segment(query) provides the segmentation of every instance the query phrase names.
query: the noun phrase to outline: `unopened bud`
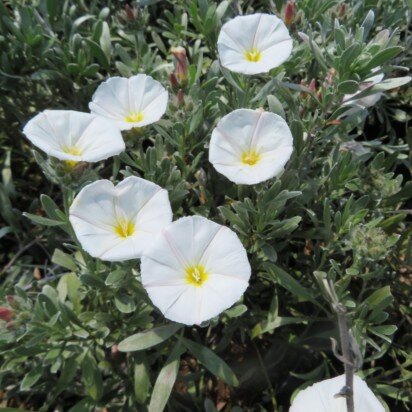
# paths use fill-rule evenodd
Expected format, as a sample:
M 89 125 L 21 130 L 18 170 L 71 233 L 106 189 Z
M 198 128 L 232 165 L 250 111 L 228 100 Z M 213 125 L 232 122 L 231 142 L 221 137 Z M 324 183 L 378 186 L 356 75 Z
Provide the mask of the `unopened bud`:
M 169 74 L 169 80 L 172 87 L 173 88 L 178 88 L 179 84 L 179 83 L 174 72 Z
M 286 5 L 285 12 L 284 20 L 285 24 L 289 26 L 293 24 L 295 15 L 296 4 L 294 0 L 289 0 Z
M 111 348 L 111 355 L 113 358 L 117 357 L 119 351 L 118 348 L 118 344 L 113 344 Z
M 126 4 L 125 6 L 125 10 L 127 18 L 130 21 L 135 20 L 136 16 L 136 13 L 134 9 L 132 9 L 130 5 Z
M 341 3 L 338 10 L 338 15 L 339 17 L 343 17 L 345 15 L 346 11 L 346 5 L 345 3 Z
M 175 70 L 174 72 L 179 84 L 182 84 L 186 82 L 188 77 L 188 65 L 186 53 L 186 49 L 180 46 L 178 47 L 172 47 L 171 51 L 176 60 Z
M 8 323 L 9 322 L 10 322 L 13 316 L 13 313 L 9 308 L 5 307 L 0 307 L 0 320 L 2 320 Z
M 316 88 L 316 81 L 317 80 L 313 79 L 310 81 L 309 88 L 309 89 L 312 93 L 315 92 Z
M 177 102 L 178 106 L 184 106 L 185 102 L 184 95 L 184 93 L 182 89 L 179 89 L 176 95 Z
M 40 269 L 37 267 L 36 267 L 33 272 L 33 276 L 36 280 L 40 280 L 42 277 Z

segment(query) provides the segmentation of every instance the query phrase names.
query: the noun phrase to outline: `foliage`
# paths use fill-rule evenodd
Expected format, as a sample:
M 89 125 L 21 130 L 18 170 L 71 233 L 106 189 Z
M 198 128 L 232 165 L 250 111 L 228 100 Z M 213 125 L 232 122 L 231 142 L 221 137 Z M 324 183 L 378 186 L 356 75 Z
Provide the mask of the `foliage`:
M 161 411 L 167 404 L 170 411 L 208 411 L 287 410 L 296 390 L 343 371 L 333 354 L 330 338 L 338 339 L 337 327 L 324 280 L 333 281 L 339 300 L 346 306 L 363 361 L 362 374 L 375 393 L 392 410 L 408 410 L 411 388 L 410 322 L 411 251 L 407 201 L 411 199 L 410 168 L 411 133 L 408 128 L 410 92 L 405 86 L 409 63 L 408 2 L 299 0 L 291 33 L 295 46 L 288 62 L 268 74 L 248 77 L 232 73 L 218 66 L 216 42 L 221 23 L 239 13 L 270 12 L 283 16 L 285 2 L 184 0 L 162 2 L 146 0 L 127 6 L 125 2 L 25 0 L 0 3 L 0 85 L 0 142 L 2 150 L 2 181 L 0 187 L 1 239 L 0 256 L 5 261 L 1 272 L 0 303 L 12 312 L 12 320 L 0 325 L 0 387 L 5 393 L 4 405 L 45 411 L 55 407 L 74 412 L 106 407 L 113 411 Z M 242 301 L 203 327 L 183 328 L 166 321 L 151 304 L 139 280 L 139 262 L 109 263 L 91 259 L 77 244 L 66 214 L 73 198 L 83 185 L 100 177 L 117 180 L 136 174 L 167 188 L 175 218 L 196 213 L 233 228 L 247 249 L 253 272 L 250 285 Z M 45 108 L 66 108 L 85 111 L 96 86 L 109 75 L 129 76 L 138 72 L 150 74 L 170 89 L 168 115 L 154 125 L 125 134 L 127 152 L 96 166 L 80 166 L 71 171 L 32 149 L 20 132 L 27 119 Z M 222 116 L 240 107 L 264 108 L 286 118 L 294 137 L 294 154 L 281 177 L 253 186 L 236 186 L 217 173 L 206 158 L 212 128 Z M 382 67 L 386 80 L 371 90 L 386 92 L 377 106 L 344 115 L 350 107 L 341 104 L 345 94 L 355 93 L 376 67 Z M 172 86 L 167 78 L 174 64 L 171 46 L 186 47 L 190 64 L 186 84 Z M 315 89 L 308 87 L 314 78 Z

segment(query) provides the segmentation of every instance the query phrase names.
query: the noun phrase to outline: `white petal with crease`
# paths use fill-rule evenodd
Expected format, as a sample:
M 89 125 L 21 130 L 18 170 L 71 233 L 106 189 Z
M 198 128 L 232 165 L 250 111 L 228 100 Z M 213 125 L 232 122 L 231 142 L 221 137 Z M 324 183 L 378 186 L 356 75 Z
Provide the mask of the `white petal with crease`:
M 182 218 L 163 229 L 149 248 L 145 250 L 142 258 L 141 269 L 142 282 L 154 305 L 158 307 L 165 317 L 173 321 L 189 325 L 199 324 L 214 317 L 234 304 L 242 295 L 248 286 L 251 270 L 247 257 L 246 251 L 235 233 L 226 227 L 199 216 Z M 205 278 L 199 283 L 188 281 L 188 270 L 194 267 L 200 267 L 204 268 Z
M 119 154 L 126 148 L 121 134 L 116 126 L 112 122 L 97 116 L 88 113 L 66 110 L 45 110 L 29 121 L 24 128 L 23 132 L 30 141 L 48 155 L 64 161 L 74 161 L 97 162 Z
M 213 131 L 210 143 L 209 160 L 214 166 L 217 171 L 233 182 L 239 184 L 256 184 L 276 176 L 282 172 L 293 151 L 293 139 L 289 127 L 283 118 L 271 112 L 258 111 L 247 109 L 237 109 L 222 118 Z M 244 158 L 248 153 L 252 153 L 257 158 L 254 164 L 245 163 Z
M 220 61 L 222 66 L 232 71 L 249 75 L 261 73 L 265 73 L 282 64 L 291 54 L 293 43 L 288 31 L 282 20 L 273 15 L 257 13 L 255 14 L 235 17 L 223 25 L 218 38 L 218 49 Z M 252 61 L 248 59 L 248 52 L 254 52 L 258 53 L 258 57 Z
M 291 406 L 288 412 L 347 412 L 345 397 L 335 397 L 345 385 L 345 375 L 341 375 L 337 377 L 319 382 L 299 392 L 293 401 Z M 369 388 L 365 382 L 360 377 L 354 376 L 354 401 L 355 411 L 364 412 L 385 412 L 384 408 L 378 399 Z
M 125 179 L 115 187 L 109 180 L 99 180 L 84 187 L 76 197 L 70 208 L 70 221 L 82 248 L 92 256 L 109 261 L 122 261 L 141 257 L 144 249 L 150 244 L 161 229 L 170 223 L 172 219 L 172 213 L 167 191 L 153 183 L 138 177 L 132 176 Z M 117 229 L 122 223 L 127 229 L 126 234 L 121 235 Z
M 127 130 L 137 127 L 141 127 L 156 122 L 162 117 L 166 110 L 168 99 L 168 94 L 165 88 L 157 81 L 151 77 L 144 74 L 139 74 L 130 78 L 116 77 L 111 77 L 100 85 L 95 92 L 89 105 L 91 112 L 95 114 L 106 118 L 114 122 L 122 130 Z M 133 116 L 138 116 L 134 121 Z

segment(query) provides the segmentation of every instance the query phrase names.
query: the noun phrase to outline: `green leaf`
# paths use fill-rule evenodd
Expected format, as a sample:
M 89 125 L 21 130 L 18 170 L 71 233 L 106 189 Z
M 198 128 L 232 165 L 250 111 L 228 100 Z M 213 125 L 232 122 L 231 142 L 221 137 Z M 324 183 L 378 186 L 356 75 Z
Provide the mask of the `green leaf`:
M 408 76 L 404 76 L 406 77 L 402 77 L 387 79 L 361 92 L 356 95 L 356 100 L 376 93 L 382 92 L 403 86 L 411 81 L 412 77 Z
M 268 106 L 270 111 L 280 116 L 285 119 L 286 117 L 285 112 L 281 103 L 277 97 L 273 95 L 268 95 L 267 98 Z
M 64 302 L 67 297 L 70 299 L 76 312 L 80 310 L 81 306 L 80 302 L 81 298 L 80 291 L 81 283 L 78 277 L 75 273 L 68 273 L 61 277 L 57 286 L 58 295 L 61 302 Z
M 338 89 L 339 93 L 346 94 L 352 94 L 357 92 L 359 88 L 359 83 L 355 81 L 351 80 L 347 80 L 347 81 L 342 82 L 338 85 Z
M 95 359 L 91 354 L 87 353 L 82 362 L 82 381 L 87 392 L 90 397 L 96 401 L 100 399 L 103 393 L 103 384 L 101 374 Z
M 310 289 L 304 287 L 299 284 L 295 279 L 282 269 L 274 264 L 270 263 L 265 265 L 266 268 L 270 275 L 272 275 L 277 282 L 286 289 L 294 295 L 302 299 L 311 301 L 317 304 L 315 293 Z
M 130 336 L 119 343 L 118 350 L 122 352 L 130 352 L 142 350 L 147 349 L 163 342 L 173 335 L 176 332 L 181 329 L 182 325 L 175 323 L 170 324 L 154 328 L 148 331 L 135 334 L 135 335 Z
M 80 281 L 86 285 L 90 287 L 101 288 L 105 288 L 106 286 L 103 280 L 97 275 L 88 274 L 84 274 L 80 276 Z
M 382 65 L 395 57 L 403 51 L 403 47 L 397 46 L 393 46 L 395 47 L 390 47 L 379 52 L 371 58 L 371 60 L 361 69 L 366 72 L 370 71 L 374 68 Z
M 291 324 L 303 323 L 308 322 L 308 319 L 300 317 L 286 317 L 278 316 L 273 319 L 258 324 L 253 328 L 251 333 L 251 337 L 254 338 L 261 335 L 265 333 L 272 332 L 279 327 Z
M 111 272 L 110 273 L 107 277 L 105 281 L 105 283 L 107 286 L 111 286 L 115 285 L 120 284 L 125 277 L 126 275 L 126 271 L 123 269 L 118 269 Z
M 63 213 L 52 199 L 48 196 L 44 194 L 40 195 L 40 200 L 43 208 L 46 212 L 49 218 L 53 220 L 61 220 L 62 215 L 61 214 Z
M 159 35 L 154 31 L 151 32 L 152 38 L 153 40 L 159 50 L 166 56 L 169 54 L 164 43 Z
M 77 271 L 77 266 L 76 262 L 73 258 L 73 257 L 65 253 L 59 249 L 55 249 L 55 250 L 52 257 L 52 262 L 69 270 L 75 272 Z
M 178 374 L 179 369 L 180 357 L 183 352 L 180 342 L 178 342 L 175 346 L 165 364 L 161 370 L 156 380 L 150 401 L 148 412 L 162 412 L 166 406 Z
M 64 364 L 61 370 L 61 374 L 53 392 L 53 399 L 55 399 L 60 393 L 66 389 L 73 380 L 76 374 L 77 370 L 77 362 L 74 356 L 64 361 Z
M 135 362 L 134 371 L 134 392 L 137 400 L 140 404 L 144 404 L 147 398 L 150 385 L 150 369 L 146 357 L 145 353 L 137 353 L 134 358 Z
M 58 10 L 59 2 L 58 2 L 54 0 L 46 0 L 46 4 L 48 16 L 50 21 L 53 21 L 55 18 Z
M 363 34 L 363 40 L 365 41 L 370 31 L 373 26 L 375 19 L 375 15 L 373 11 L 371 10 L 370 10 L 364 20 L 361 25 L 364 31 Z
M 31 370 L 26 374 L 21 382 L 20 387 L 21 391 L 26 391 L 30 389 L 33 385 L 35 385 L 42 375 L 43 371 L 43 366 L 41 365 L 37 365 L 36 367 Z
M 114 300 L 116 308 L 121 312 L 126 314 L 130 313 L 134 311 L 136 307 L 136 304 L 133 297 L 124 292 L 122 293 L 117 293 Z
M 242 304 L 239 304 L 229 309 L 224 312 L 226 316 L 227 316 L 230 318 L 235 318 L 240 316 L 246 312 L 248 307 Z
M 364 303 L 366 303 L 371 310 L 375 313 L 384 309 L 393 302 L 393 297 L 391 293 L 390 286 L 386 286 L 379 289 L 372 293 L 369 297 L 365 299 Z
M 65 222 L 50 219 L 36 215 L 31 214 L 26 212 L 22 214 L 33 222 L 40 225 L 47 226 L 62 226 L 66 224 Z
M 397 331 L 398 327 L 394 325 L 384 325 L 380 326 L 375 326 L 369 329 L 375 333 L 390 336 L 392 335 Z
M 11 226 L 7 226 L 0 229 L 0 239 L 13 231 L 13 228 Z
M 87 44 L 89 46 L 90 50 L 95 58 L 107 69 L 109 69 L 110 65 L 109 66 L 109 61 L 101 47 L 95 42 L 92 40 L 88 39 L 84 39 L 84 40 Z
M 182 337 L 180 339 L 186 348 L 195 356 L 197 360 L 201 362 L 204 366 L 207 369 L 213 374 L 221 379 L 228 384 L 236 387 L 239 383 L 237 377 L 227 364 L 218 356 L 212 351 L 206 347 L 187 339 Z
M 111 42 L 110 29 L 107 23 L 108 22 L 103 22 L 102 25 L 102 33 L 99 40 L 100 46 L 106 57 L 108 62 L 110 62 L 111 54 Z

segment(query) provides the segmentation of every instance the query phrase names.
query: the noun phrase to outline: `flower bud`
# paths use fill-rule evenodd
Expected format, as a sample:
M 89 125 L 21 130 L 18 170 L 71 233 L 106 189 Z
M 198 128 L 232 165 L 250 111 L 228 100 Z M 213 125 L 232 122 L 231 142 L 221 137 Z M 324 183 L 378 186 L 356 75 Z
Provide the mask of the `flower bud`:
M 346 5 L 345 3 L 341 3 L 339 6 L 338 11 L 338 15 L 339 17 L 343 17 L 345 15 L 346 11 Z
M 313 79 L 310 81 L 309 88 L 309 89 L 312 93 L 316 91 L 316 81 L 317 80 Z
M 183 89 L 179 89 L 176 95 L 177 101 L 178 106 L 184 106 L 185 103 L 184 94 L 182 90 Z
M 186 55 L 186 51 L 183 47 L 179 46 L 180 47 L 172 47 L 171 51 L 176 60 L 175 70 L 174 73 L 180 85 L 184 84 L 187 80 L 188 76 L 188 64 Z
M 172 87 L 172 88 L 176 89 L 177 87 L 178 89 L 179 83 L 174 72 L 169 74 L 169 80 Z
M 131 8 L 130 5 L 126 4 L 125 6 L 125 10 L 126 16 L 129 21 L 132 21 L 136 19 L 137 17 L 138 11 L 134 9 Z
M 9 308 L 5 307 L 0 307 L 0 320 L 2 320 L 8 323 L 9 322 L 10 322 L 13 316 L 13 313 Z
M 119 352 L 118 348 L 118 344 L 116 343 L 111 346 L 111 357 L 113 358 L 117 357 Z
M 289 0 L 286 5 L 285 12 L 284 20 L 285 24 L 289 26 L 293 24 L 295 15 L 296 7 L 295 0 Z

